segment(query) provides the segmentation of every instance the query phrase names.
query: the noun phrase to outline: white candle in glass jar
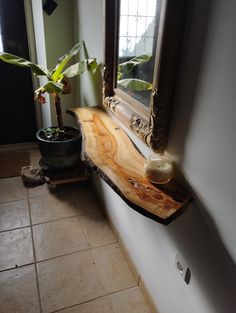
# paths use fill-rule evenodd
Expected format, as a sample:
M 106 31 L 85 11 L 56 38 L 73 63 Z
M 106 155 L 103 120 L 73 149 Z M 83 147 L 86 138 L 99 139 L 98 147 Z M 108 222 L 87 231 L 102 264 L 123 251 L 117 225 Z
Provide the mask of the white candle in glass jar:
M 162 156 L 157 154 L 154 154 L 150 155 L 144 166 L 146 178 L 150 181 L 159 184 L 163 184 L 169 182 L 173 177 L 173 165 L 169 158 L 165 156 Z

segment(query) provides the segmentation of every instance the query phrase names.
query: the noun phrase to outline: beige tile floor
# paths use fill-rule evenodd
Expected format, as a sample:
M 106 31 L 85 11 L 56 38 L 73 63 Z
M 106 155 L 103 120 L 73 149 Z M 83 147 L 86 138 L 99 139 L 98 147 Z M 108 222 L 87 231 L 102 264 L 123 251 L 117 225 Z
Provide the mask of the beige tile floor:
M 74 313 L 151 313 L 118 246 L 117 241 L 110 228 L 97 202 L 92 185 L 87 182 L 58 186 L 55 191 L 50 192 L 45 184 L 31 189 L 24 187 L 20 177 L 0 179 L 0 313 L 47 313 L 51 312 Z M 36 153 L 32 156 L 36 159 Z

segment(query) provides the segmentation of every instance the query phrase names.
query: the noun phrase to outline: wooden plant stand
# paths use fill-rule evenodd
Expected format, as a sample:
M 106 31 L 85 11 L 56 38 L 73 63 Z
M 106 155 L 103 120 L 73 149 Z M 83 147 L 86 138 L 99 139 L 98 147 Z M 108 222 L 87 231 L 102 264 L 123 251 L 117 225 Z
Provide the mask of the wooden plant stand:
M 67 169 L 57 170 L 50 170 L 46 169 L 41 166 L 42 172 L 49 189 L 54 190 L 55 189 L 57 185 L 64 184 L 81 181 L 89 180 L 91 175 L 91 171 L 86 162 L 82 162 L 75 167 Z

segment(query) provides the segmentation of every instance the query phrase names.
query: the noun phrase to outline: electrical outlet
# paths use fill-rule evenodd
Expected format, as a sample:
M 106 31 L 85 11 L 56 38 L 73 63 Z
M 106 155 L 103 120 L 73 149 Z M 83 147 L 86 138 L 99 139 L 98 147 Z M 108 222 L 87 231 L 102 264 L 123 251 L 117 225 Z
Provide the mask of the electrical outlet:
M 175 266 L 178 272 L 182 278 L 185 282 L 187 284 L 189 284 L 191 276 L 191 274 L 190 270 L 185 261 L 181 255 L 177 253 L 175 257 Z

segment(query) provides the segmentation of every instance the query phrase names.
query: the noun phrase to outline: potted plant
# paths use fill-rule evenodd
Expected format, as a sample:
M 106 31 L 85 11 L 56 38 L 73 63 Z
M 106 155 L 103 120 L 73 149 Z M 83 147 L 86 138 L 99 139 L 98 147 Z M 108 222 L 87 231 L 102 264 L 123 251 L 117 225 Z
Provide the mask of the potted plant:
M 96 59 L 86 59 L 69 66 L 68 64 L 72 57 L 78 54 L 84 44 L 83 42 L 79 42 L 67 53 L 60 58 L 55 68 L 51 70 L 22 58 L 8 53 L 0 53 L 0 59 L 5 62 L 22 67 L 27 67 L 31 69 L 34 75 L 39 76 L 46 76 L 48 82 L 35 91 L 35 100 L 42 104 L 45 103 L 44 93 L 50 93 L 52 96 L 56 111 L 57 125 L 52 127 L 42 129 L 38 131 L 36 135 L 42 157 L 40 165 L 46 169 L 59 169 L 70 168 L 76 165 L 80 161 L 81 144 L 82 140 L 81 133 L 79 129 L 67 126 L 64 126 L 61 107 L 60 94 L 69 94 L 71 91 L 71 85 L 69 79 L 88 71 L 95 72 L 98 66 Z

